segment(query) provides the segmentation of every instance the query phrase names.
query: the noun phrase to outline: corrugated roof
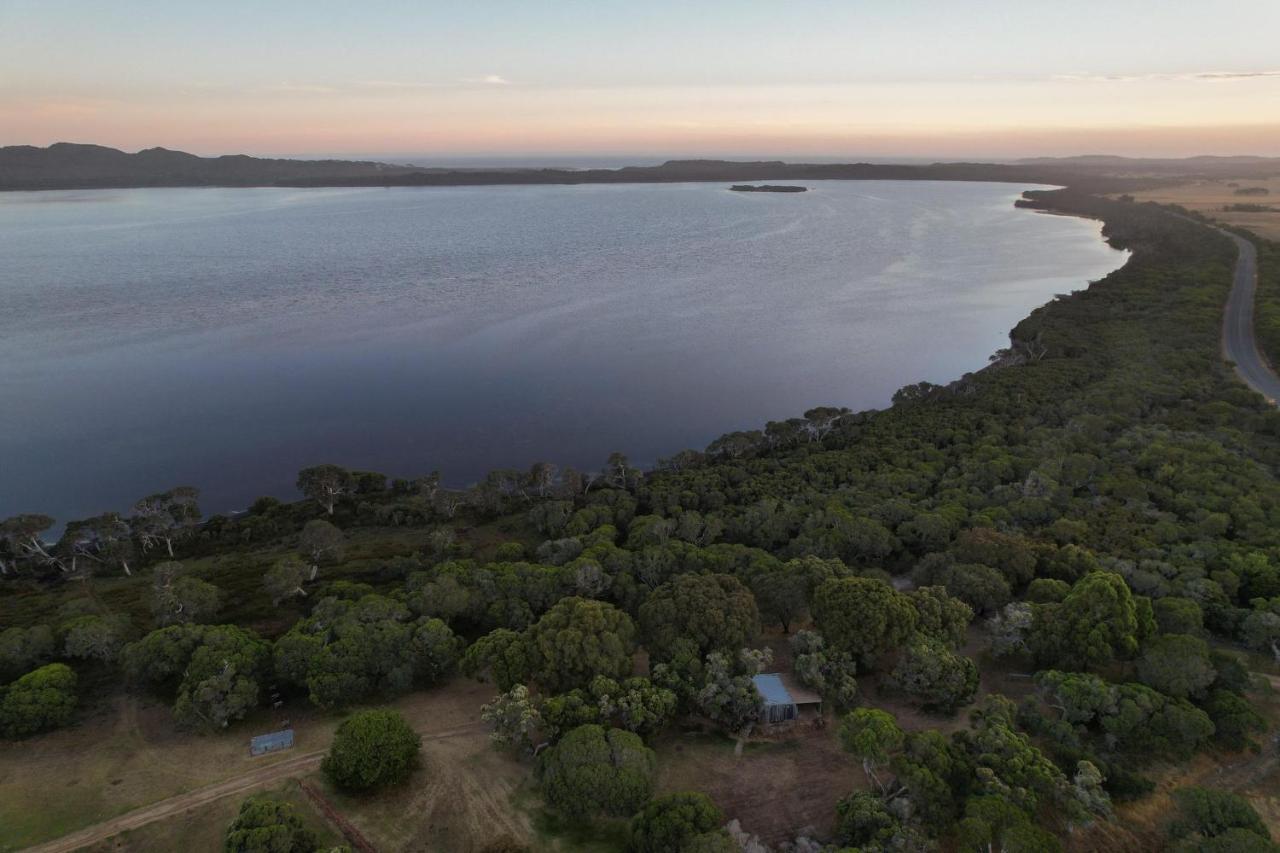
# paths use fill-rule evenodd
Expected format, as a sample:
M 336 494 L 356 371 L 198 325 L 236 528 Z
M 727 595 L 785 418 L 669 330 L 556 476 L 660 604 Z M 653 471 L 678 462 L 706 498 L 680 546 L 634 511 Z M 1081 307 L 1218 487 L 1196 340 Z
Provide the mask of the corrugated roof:
M 757 690 L 764 700 L 766 705 L 793 705 L 794 701 L 778 674 L 758 674 L 753 677 L 753 682 Z
M 294 732 L 291 728 L 279 731 L 252 737 L 250 743 L 251 753 L 258 754 L 292 747 L 294 742 Z

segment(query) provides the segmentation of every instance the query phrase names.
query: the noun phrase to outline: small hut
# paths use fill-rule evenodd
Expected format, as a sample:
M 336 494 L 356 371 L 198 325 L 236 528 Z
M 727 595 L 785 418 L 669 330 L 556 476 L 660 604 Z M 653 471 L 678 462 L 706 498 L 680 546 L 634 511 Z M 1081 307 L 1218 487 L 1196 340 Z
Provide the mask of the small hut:
M 292 727 L 278 731 L 250 738 L 250 755 L 257 756 L 294 747 L 294 732 Z
M 760 722 L 765 724 L 774 725 L 795 720 L 800 717 L 803 710 L 813 710 L 821 714 L 822 697 L 799 686 L 791 679 L 780 673 L 755 674 L 752 681 L 761 698 Z

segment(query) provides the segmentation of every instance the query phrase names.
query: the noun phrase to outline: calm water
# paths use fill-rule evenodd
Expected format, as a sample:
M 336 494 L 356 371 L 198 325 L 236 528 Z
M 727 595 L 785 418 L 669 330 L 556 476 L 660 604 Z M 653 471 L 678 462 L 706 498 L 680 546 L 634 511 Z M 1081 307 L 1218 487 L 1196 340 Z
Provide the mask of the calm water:
M 0 194 L 0 515 L 41 510 L 64 520 L 129 505 L 142 494 L 181 483 L 200 486 L 206 513 L 242 508 L 257 494 L 292 495 L 295 470 L 321 461 L 409 476 L 439 468 L 449 484 L 463 485 L 494 467 L 523 466 L 540 459 L 594 468 L 615 448 L 640 463 L 821 404 L 880 407 L 908 381 L 947 381 L 982 365 L 1029 309 L 1119 267 L 1126 256 L 1103 245 L 1096 223 L 1017 210 L 1011 204 L 1023 188 L 999 183 L 815 182 L 807 194 L 735 194 L 715 184 L 366 190 L 200 189 Z

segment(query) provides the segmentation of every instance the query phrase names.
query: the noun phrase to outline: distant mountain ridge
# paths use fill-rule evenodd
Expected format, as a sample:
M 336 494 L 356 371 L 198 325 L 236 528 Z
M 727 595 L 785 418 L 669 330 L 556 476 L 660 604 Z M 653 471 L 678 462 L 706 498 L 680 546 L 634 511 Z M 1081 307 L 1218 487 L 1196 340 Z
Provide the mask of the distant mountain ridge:
M 1151 180 L 1175 175 L 1240 176 L 1280 173 L 1280 158 L 1199 157 L 1185 160 L 1149 160 L 1102 156 L 1030 159 L 1011 164 L 960 162 L 908 165 L 857 163 L 789 163 L 782 161 L 671 160 L 657 166 L 633 166 L 614 169 L 496 168 L 429 168 L 372 161 L 272 159 L 240 155 L 205 157 L 158 147 L 131 153 L 92 144 L 56 143 L 45 148 L 24 145 L 0 147 L 0 190 L 93 189 L 97 188 L 290 186 L 301 187 L 506 185 L 511 184 L 576 184 L 780 180 L 920 180 L 987 181 L 1065 185 L 1098 191 L 1120 191 L 1148 185 Z
M 0 148 L 0 188 L 15 189 L 83 188 L 134 186 L 238 186 L 271 185 L 288 180 L 371 177 L 420 171 L 415 168 L 368 161 L 265 159 L 240 154 L 208 158 L 158 147 L 146 149 L 132 154 L 104 146 L 72 143 L 56 143 L 45 148 L 23 145 Z

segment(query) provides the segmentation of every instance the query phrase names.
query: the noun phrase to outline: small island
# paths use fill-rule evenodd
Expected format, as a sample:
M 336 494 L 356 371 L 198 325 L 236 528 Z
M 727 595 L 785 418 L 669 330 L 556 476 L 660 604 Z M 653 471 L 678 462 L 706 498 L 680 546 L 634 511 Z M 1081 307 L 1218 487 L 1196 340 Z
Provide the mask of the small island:
M 740 192 L 761 192 L 792 193 L 807 192 L 807 187 L 800 186 L 778 185 L 734 185 L 730 187 L 731 191 Z

